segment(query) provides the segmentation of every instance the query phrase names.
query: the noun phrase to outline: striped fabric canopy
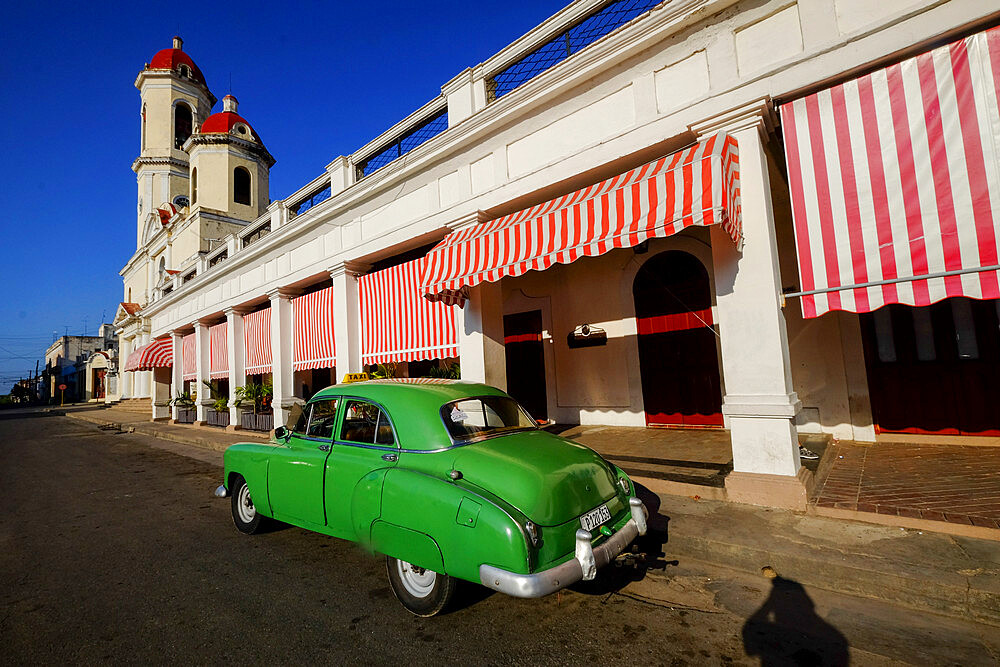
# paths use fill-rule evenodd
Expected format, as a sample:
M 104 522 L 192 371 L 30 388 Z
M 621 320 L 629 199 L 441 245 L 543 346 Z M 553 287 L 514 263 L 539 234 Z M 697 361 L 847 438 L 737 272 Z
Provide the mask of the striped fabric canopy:
M 210 347 L 210 379 L 221 379 L 228 378 L 229 373 L 228 350 L 228 322 L 223 323 L 209 327 Z
M 583 256 L 598 256 L 616 248 L 633 247 L 650 238 L 667 237 L 691 225 L 722 224 L 737 245 L 741 243 L 738 151 L 735 139 L 721 132 L 689 148 L 572 193 L 489 222 L 451 233 L 429 253 L 420 285 L 427 298 L 452 303 L 464 302 L 464 289 L 486 281 L 495 282 L 506 276 L 519 276 L 530 270 L 543 270 L 555 263 L 567 264 Z
M 193 333 L 182 337 L 182 380 L 186 381 L 196 379 L 197 375 L 197 354 L 195 334 Z
M 359 292 L 361 323 L 361 355 L 363 364 L 371 364 L 444 358 L 458 356 L 458 342 L 455 310 L 444 303 L 434 303 L 420 297 L 420 276 L 425 267 L 426 257 L 359 277 Z
M 163 367 L 171 367 L 173 363 L 173 354 L 171 338 L 160 338 L 138 348 L 131 353 L 126 361 L 123 371 L 145 371 Z
M 330 287 L 292 299 L 294 327 L 293 346 L 293 367 L 294 371 L 334 367 L 336 362 L 334 336 L 333 301 L 333 288 Z
M 245 371 L 247 375 L 257 375 L 272 372 L 271 321 L 271 308 L 266 308 L 246 315 L 243 317 L 245 348 Z
M 994 28 L 780 107 L 800 273 L 803 316 L 810 318 L 832 310 L 869 312 L 887 304 L 927 305 L 948 297 L 963 296 L 980 299 L 999 298 L 1000 212 L 1000 28 Z

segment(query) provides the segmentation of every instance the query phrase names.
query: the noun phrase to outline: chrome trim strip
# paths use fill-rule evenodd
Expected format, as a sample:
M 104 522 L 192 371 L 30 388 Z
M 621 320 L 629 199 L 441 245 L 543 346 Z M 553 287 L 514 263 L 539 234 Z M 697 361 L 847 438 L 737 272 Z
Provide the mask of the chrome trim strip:
M 486 564 L 480 565 L 479 572 L 482 585 L 515 597 L 528 598 L 542 597 L 562 589 L 584 578 L 584 565 L 575 557 L 566 562 L 544 571 L 531 574 L 517 574 Z M 630 519 L 623 527 L 602 544 L 592 549 L 595 568 L 605 567 L 626 548 L 639 534 L 635 519 Z

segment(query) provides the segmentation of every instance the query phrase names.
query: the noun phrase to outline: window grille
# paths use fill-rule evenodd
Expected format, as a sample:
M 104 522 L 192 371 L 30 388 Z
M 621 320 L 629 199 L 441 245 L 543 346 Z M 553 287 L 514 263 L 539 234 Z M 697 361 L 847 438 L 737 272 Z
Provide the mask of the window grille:
M 487 82 L 487 94 L 491 101 L 508 93 L 577 52 L 659 4 L 664 0 L 614 0 L 567 30 L 494 75 Z
M 219 254 L 209 260 L 209 267 L 213 267 L 220 263 L 228 258 L 228 249 Z
M 243 237 L 242 238 L 242 248 L 245 248 L 269 234 L 271 230 L 271 224 L 269 222 L 261 226 L 251 233 Z
M 357 176 L 359 180 L 397 159 L 447 129 L 448 125 L 447 107 L 438 113 L 407 131 L 392 143 L 377 153 L 369 157 L 357 165 Z
M 300 215 L 309 209 L 326 200 L 331 197 L 331 187 L 327 186 L 326 188 L 317 192 L 290 208 L 293 214 Z

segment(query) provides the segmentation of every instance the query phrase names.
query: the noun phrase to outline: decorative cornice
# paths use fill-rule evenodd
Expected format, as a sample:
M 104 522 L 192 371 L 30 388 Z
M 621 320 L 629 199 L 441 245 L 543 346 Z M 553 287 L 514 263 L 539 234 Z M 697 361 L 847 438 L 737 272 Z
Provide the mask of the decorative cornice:
M 696 124 L 689 125 L 690 131 L 694 133 L 698 141 L 722 131 L 730 133 L 753 128 L 757 128 L 762 140 L 766 141 L 769 135 L 774 132 L 776 124 L 776 116 L 769 95 L 721 113 Z
M 452 231 L 457 231 L 486 221 L 488 217 L 484 211 L 478 209 L 445 224 Z
M 289 300 L 302 294 L 302 290 L 297 288 L 284 287 L 280 287 L 267 291 L 267 296 L 272 302 L 278 300 L 284 299 L 285 300 Z
M 190 167 L 189 162 L 173 157 L 150 157 L 138 156 L 132 164 L 131 168 L 133 172 L 138 172 L 141 166 L 166 165 L 187 169 Z
M 199 133 L 193 134 L 185 141 L 182 148 L 190 154 L 195 146 L 228 144 L 247 151 L 262 158 L 269 169 L 275 164 L 276 160 L 261 143 L 252 142 L 229 134 L 220 132 L 203 134 Z
M 332 278 L 338 278 L 347 275 L 358 277 L 365 274 L 371 268 L 370 264 L 354 261 L 343 261 L 331 266 L 328 270 Z

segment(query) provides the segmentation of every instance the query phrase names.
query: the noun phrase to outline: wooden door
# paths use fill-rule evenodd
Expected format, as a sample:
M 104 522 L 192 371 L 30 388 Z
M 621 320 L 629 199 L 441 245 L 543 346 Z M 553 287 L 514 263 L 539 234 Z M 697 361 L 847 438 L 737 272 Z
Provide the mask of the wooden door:
M 93 392 L 93 398 L 100 399 L 105 398 L 105 383 L 106 369 L 95 369 L 94 373 Z
M 545 379 L 544 352 L 542 337 L 542 310 L 534 310 L 525 312 L 504 316 L 504 336 L 508 393 L 526 408 L 531 416 L 536 420 L 543 421 L 548 419 Z
M 707 271 L 698 259 L 686 252 L 668 251 L 651 258 L 641 268 L 634 281 L 633 288 L 637 325 L 641 381 L 647 424 L 653 426 L 685 426 L 718 427 L 723 425 L 721 386 L 716 343 L 717 337 L 712 325 L 711 292 Z
M 861 317 L 873 417 L 879 432 L 964 435 L 1000 435 L 1000 336 L 998 312 L 1000 302 L 955 298 L 920 308 L 893 304 Z

